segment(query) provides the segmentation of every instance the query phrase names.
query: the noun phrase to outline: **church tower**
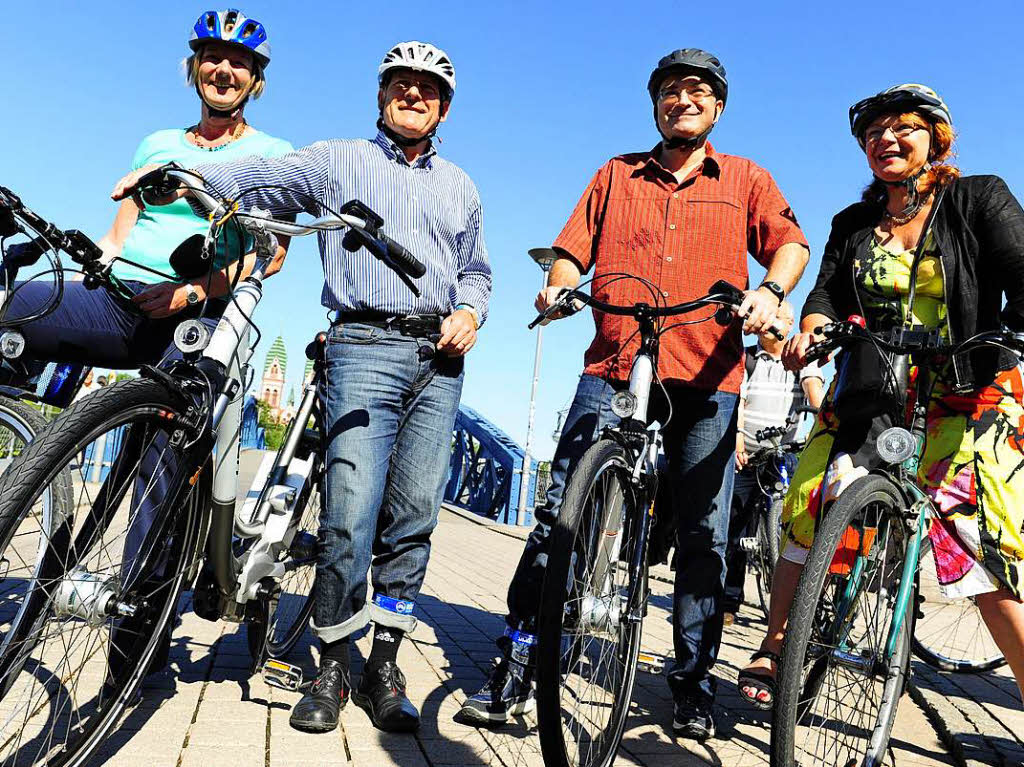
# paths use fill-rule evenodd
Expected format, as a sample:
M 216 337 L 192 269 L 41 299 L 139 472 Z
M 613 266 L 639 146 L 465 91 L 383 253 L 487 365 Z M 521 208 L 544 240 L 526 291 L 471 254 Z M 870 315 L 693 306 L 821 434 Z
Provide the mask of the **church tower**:
M 270 347 L 266 358 L 260 390 L 260 399 L 270 406 L 271 414 L 274 420 L 278 420 L 284 405 L 283 398 L 283 392 L 286 374 L 287 354 L 283 339 L 280 335 Z

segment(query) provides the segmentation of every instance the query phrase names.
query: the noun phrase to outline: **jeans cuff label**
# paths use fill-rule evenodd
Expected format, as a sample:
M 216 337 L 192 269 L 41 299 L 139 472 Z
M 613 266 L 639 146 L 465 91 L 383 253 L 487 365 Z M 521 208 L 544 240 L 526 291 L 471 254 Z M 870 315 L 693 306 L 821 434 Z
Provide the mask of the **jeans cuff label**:
M 405 600 L 400 600 L 376 593 L 373 598 L 373 603 L 381 609 L 401 615 L 412 615 L 414 608 L 414 602 Z

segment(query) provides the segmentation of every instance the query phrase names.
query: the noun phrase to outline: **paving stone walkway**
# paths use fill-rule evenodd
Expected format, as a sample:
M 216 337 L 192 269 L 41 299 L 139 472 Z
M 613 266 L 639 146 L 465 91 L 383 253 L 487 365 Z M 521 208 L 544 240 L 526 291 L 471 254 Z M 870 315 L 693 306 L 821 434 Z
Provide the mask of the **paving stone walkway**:
M 351 706 L 343 712 L 341 728 L 326 735 L 307 735 L 289 728 L 287 714 L 299 695 L 267 687 L 259 677 L 250 675 L 244 627 L 204 621 L 187 611 L 174 635 L 171 670 L 150 678 L 143 702 L 128 715 L 122 727 L 110 738 L 94 763 L 120 767 L 206 767 L 210 765 L 269 767 L 447 767 L 478 765 L 537 767 L 543 764 L 533 722 L 526 718 L 499 732 L 469 727 L 452 719 L 465 697 L 481 685 L 495 653 L 493 639 L 503 628 L 504 592 L 522 547 L 522 531 L 483 525 L 445 509 L 435 536 L 429 573 L 417 609 L 422 621 L 415 633 L 402 644 L 399 660 L 409 679 L 409 695 L 423 713 L 423 727 L 415 736 L 386 734 L 374 729 L 361 709 Z M 753 607 L 726 631 L 720 665 L 718 737 L 702 746 L 674 737 L 670 730 L 671 702 L 664 676 L 640 673 L 634 707 L 623 743 L 618 765 L 727 765 L 731 767 L 767 766 L 768 719 L 740 703 L 734 679 L 764 626 Z M 1006 676 L 951 680 L 924 670 L 918 676 L 920 688 L 970 711 L 972 725 L 1004 730 L 971 731 L 960 754 L 951 754 L 920 707 L 909 696 L 901 703 L 892 754 L 900 767 L 926 767 L 963 763 L 963 752 L 974 759 L 995 743 L 1011 754 L 1011 741 L 1019 746 L 1009 727 L 1022 731 L 1019 705 L 1014 709 Z M 645 625 L 644 649 L 662 655 L 671 652 L 669 572 L 656 568 L 650 612 Z M 308 632 L 291 659 L 309 671 L 315 668 L 316 654 Z M 361 657 L 368 652 L 370 639 L 363 637 L 356 645 Z M 976 760 L 970 764 L 1021 764 Z M 990 717 L 984 720 L 973 706 L 978 706 Z

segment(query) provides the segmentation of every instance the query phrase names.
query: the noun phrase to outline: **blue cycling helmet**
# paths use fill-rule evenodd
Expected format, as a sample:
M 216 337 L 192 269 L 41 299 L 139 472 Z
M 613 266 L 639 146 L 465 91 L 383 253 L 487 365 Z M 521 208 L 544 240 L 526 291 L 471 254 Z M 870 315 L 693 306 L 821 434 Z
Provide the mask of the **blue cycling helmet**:
M 203 43 L 213 40 L 239 45 L 251 50 L 264 69 L 270 64 L 271 51 L 265 27 L 259 22 L 246 16 L 237 9 L 230 8 L 222 11 L 207 11 L 200 16 L 193 27 L 189 41 L 190 48 L 196 52 Z

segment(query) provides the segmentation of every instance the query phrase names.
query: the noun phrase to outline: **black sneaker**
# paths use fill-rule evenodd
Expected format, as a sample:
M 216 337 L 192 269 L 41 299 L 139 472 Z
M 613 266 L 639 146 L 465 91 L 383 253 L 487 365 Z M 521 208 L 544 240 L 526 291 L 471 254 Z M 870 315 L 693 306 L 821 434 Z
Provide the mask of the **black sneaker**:
M 418 729 L 420 719 L 418 711 L 405 694 L 406 680 L 400 668 L 393 661 L 387 661 L 376 668 L 364 668 L 359 686 L 352 696 L 354 703 L 367 711 L 375 728 L 391 732 L 412 732 Z
M 337 727 L 340 712 L 345 706 L 350 695 L 351 687 L 347 670 L 339 662 L 327 659 L 323 661 L 313 682 L 308 691 L 293 708 L 290 717 L 290 723 L 293 728 L 304 731 L 320 733 L 332 731 Z
M 715 726 L 712 711 L 712 702 L 704 699 L 699 699 L 688 696 L 675 700 L 673 710 L 673 731 L 682 737 L 703 742 L 715 736 Z
M 488 724 L 505 724 L 511 716 L 522 715 L 532 712 L 536 706 L 530 670 L 507 659 L 496 659 L 490 677 L 480 691 L 466 700 L 458 715 L 468 720 Z

